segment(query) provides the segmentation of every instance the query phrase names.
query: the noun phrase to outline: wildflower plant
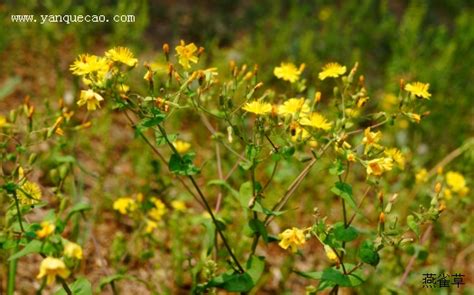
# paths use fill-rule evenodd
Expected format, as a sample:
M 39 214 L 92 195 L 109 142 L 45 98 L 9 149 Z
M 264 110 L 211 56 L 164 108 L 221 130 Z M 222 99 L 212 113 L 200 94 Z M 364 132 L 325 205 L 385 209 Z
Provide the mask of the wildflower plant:
M 307 293 L 312 294 L 329 288 L 334 295 L 341 288 L 355 288 L 364 284 L 370 274 L 374 276 L 385 251 L 395 253 L 421 239 L 422 225 L 436 221 L 444 210 L 453 194 L 466 195 L 469 191 L 468 182 L 458 172 L 438 173 L 435 184 L 428 182 L 435 173 L 424 170 L 411 177 L 429 189 L 430 204 L 402 217 L 392 212 L 399 201 L 407 201 L 408 196 L 391 186 L 408 166 L 408 157 L 401 147 L 393 146 L 384 129 L 396 125 L 397 120 L 409 120 L 417 125 L 429 112 L 425 104 L 431 97 L 428 83 L 400 81 L 395 109 L 376 111 L 377 99 L 370 96 L 363 75 L 358 73 L 358 62 L 351 68 L 331 61 L 318 70 L 283 62 L 273 68 L 273 74 L 287 91 L 281 92 L 268 88 L 259 78 L 259 68 L 230 62 L 228 68 L 221 69 L 205 66 L 205 49 L 182 40 L 172 51 L 167 43 L 163 45 L 163 54 L 154 61 L 140 62 L 128 48 L 116 46 L 101 55 L 80 54 L 70 67 L 72 74 L 78 77 L 82 86 L 77 95 L 77 112 L 85 112 L 91 120 L 75 126 L 71 118 L 75 113 L 62 105 L 48 128 L 34 130 L 32 120 L 34 109 L 26 102 L 21 113 L 26 118 L 27 134 L 43 134 L 42 140 L 61 138 L 88 127 L 108 110 L 121 114 L 138 141 L 142 142 L 165 167 L 172 180 L 173 190 L 153 194 L 138 190 L 127 195 L 117 194 L 109 207 L 117 221 L 128 226 L 130 239 L 119 232 L 112 242 L 111 257 L 118 264 L 126 260 L 128 248 L 135 249 L 142 261 L 152 257 L 154 251 L 171 250 L 176 273 L 174 284 L 182 285 L 185 271 L 192 281 L 192 293 L 214 293 L 218 288 L 233 292 L 249 292 L 259 284 L 270 260 L 265 250 L 270 248 L 296 260 L 311 249 L 326 259 L 324 269 L 311 271 L 293 268 L 294 273 L 308 280 Z M 76 236 L 68 236 L 67 226 L 79 226 L 73 217 L 91 209 L 88 203 L 80 202 L 68 208 L 70 199 L 62 187 L 75 162 L 64 158 L 54 173 L 55 187 L 53 196 L 61 202 L 60 210 L 50 210 L 43 220 L 27 223 L 24 215 L 47 204 L 42 188 L 29 176 L 35 160 L 22 149 L 9 150 L 7 143 L 14 140 L 12 127 L 17 121 L 0 117 L 3 144 L 2 157 L 11 162 L 10 171 L 3 176 L 2 193 L 10 198 L 6 235 L 12 245 L 11 261 L 32 253 L 38 253 L 43 257 L 37 278 L 42 281 L 41 289 L 58 282 L 69 295 L 77 288 L 90 288 L 89 281 L 73 276 L 86 254 Z M 103 278 L 100 289 L 109 284 L 116 293 L 114 280 L 133 278 L 123 273 Z M 325 188 L 309 200 L 303 186 L 317 183 Z M 198 134 L 205 139 L 205 144 L 215 148 L 215 156 L 200 150 Z M 314 71 L 318 79 L 310 82 L 304 78 L 305 71 Z M 182 132 L 187 121 L 192 121 L 192 137 Z M 308 218 L 300 219 L 287 216 L 308 214 L 307 206 L 314 207 Z M 331 204 L 336 214 L 321 210 L 324 202 Z M 295 202 L 304 202 L 302 207 L 294 207 Z M 151 290 L 156 292 L 150 284 L 143 282 Z M 200 239 L 191 239 L 198 232 Z M 368 199 L 373 205 L 366 209 Z

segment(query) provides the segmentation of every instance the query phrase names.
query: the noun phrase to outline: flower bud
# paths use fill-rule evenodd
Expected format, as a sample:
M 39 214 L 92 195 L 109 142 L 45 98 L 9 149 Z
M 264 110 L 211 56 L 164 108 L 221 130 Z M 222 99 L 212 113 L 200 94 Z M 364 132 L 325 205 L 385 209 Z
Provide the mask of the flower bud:
M 438 182 L 435 184 L 435 188 L 434 189 L 436 194 L 439 194 L 441 190 L 442 186 L 440 182 Z

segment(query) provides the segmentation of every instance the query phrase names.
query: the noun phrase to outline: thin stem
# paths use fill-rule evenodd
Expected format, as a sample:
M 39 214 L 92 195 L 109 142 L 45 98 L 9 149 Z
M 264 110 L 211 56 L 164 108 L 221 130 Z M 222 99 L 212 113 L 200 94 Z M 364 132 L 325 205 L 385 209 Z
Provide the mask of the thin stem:
M 15 292 L 16 271 L 17 269 L 17 259 L 11 259 L 9 263 L 8 275 L 7 288 L 7 295 L 13 295 Z M 12 254 L 18 252 L 18 244 L 17 242 L 15 246 L 12 250 Z
M 63 288 L 66 292 L 69 295 L 73 295 L 73 293 L 69 287 L 64 279 L 60 277 L 58 277 L 58 279 L 61 284 Z
M 25 231 L 23 226 L 22 219 L 21 211 L 19 205 L 19 201 L 16 192 L 17 191 L 13 191 L 13 195 L 15 202 L 15 206 L 16 206 L 19 223 L 22 232 L 24 232 Z
M 358 206 L 358 208 L 362 208 L 361 207 L 368 194 L 372 187 L 370 186 L 369 186 L 364 193 L 364 194 Z M 349 220 L 348 225 L 348 226 L 351 225 L 351 224 L 355 218 L 356 214 L 356 212 L 355 211 Z
M 221 161 L 220 152 L 219 143 L 216 143 L 215 146 L 216 151 L 217 167 L 218 176 L 220 180 L 223 180 L 222 164 Z M 220 209 L 220 207 L 223 195 L 222 193 L 222 189 L 219 189 L 215 208 L 215 212 L 218 212 Z
M 210 215 L 216 228 L 216 229 L 224 244 L 224 245 L 232 259 L 241 273 L 245 272 L 243 268 L 237 259 L 230 247 L 217 221 L 211 208 L 199 186 L 192 175 L 187 175 L 188 179 L 190 180 L 201 199 L 206 209 Z M 174 146 L 170 141 L 165 130 L 161 125 L 157 125 L 158 128 L 161 134 L 174 154 L 181 158 L 181 157 Z

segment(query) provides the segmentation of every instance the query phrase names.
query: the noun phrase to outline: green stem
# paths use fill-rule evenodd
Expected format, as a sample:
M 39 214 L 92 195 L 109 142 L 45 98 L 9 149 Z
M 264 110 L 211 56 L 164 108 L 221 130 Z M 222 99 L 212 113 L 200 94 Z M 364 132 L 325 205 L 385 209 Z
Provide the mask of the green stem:
M 207 211 L 209 213 L 218 233 L 221 238 L 226 249 L 229 254 L 234 262 L 241 273 L 244 273 L 245 271 L 237 259 L 230 247 L 222 231 L 221 230 L 216 218 L 206 198 L 195 180 L 192 175 L 186 175 L 191 182 L 197 192 Z M 180 154 L 179 154 L 174 146 L 170 141 L 165 130 L 161 125 L 157 125 L 158 128 L 161 134 L 174 154 L 181 158 Z
M 15 190 L 13 193 L 15 204 L 17 211 L 18 218 L 20 226 L 22 232 L 25 232 L 22 221 L 22 217 L 20 208 L 18 198 L 16 192 Z
M 14 260 L 10 260 L 9 265 L 8 275 L 7 290 L 7 295 L 13 295 L 15 292 L 16 271 L 17 269 L 17 259 L 12 259 Z M 18 242 L 12 250 L 12 253 L 16 253 L 18 250 Z
M 73 293 L 69 287 L 64 279 L 60 277 L 58 277 L 58 280 L 61 284 L 63 288 L 66 292 L 69 295 L 73 295 Z

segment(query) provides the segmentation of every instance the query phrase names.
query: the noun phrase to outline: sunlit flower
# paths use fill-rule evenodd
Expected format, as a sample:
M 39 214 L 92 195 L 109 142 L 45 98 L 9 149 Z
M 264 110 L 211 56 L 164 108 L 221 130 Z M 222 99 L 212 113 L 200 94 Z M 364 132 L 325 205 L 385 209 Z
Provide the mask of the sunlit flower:
M 180 140 L 175 140 L 177 141 L 173 142 L 173 146 L 174 146 L 178 153 L 183 154 L 187 152 L 191 147 L 191 144 L 187 142 Z
M 171 203 L 171 205 L 176 211 L 185 212 L 187 209 L 185 202 L 184 202 L 180 200 L 173 200 Z
M 427 83 L 416 82 L 412 83 L 407 83 L 404 89 L 414 95 L 418 97 L 422 97 L 423 98 L 428 99 L 432 96 L 431 95 L 428 91 L 429 87 L 429 84 Z
M 184 41 L 182 40 L 181 39 L 180 44 L 175 49 L 177 53 L 179 63 L 186 69 L 188 69 L 191 67 L 190 62 L 195 63 L 199 62 L 198 61 L 197 52 L 197 48 L 195 44 L 193 43 L 186 45 Z
M 154 221 L 150 220 L 146 220 L 146 223 L 145 232 L 149 234 L 153 232 L 158 226 L 158 223 Z
M 291 228 L 293 229 L 287 229 L 283 232 L 278 235 L 279 240 L 280 238 L 279 246 L 284 249 L 288 249 L 289 246 L 292 252 L 297 252 L 297 247 L 302 245 L 306 243 L 304 231 L 295 227 Z
M 266 103 L 258 101 L 253 101 L 249 103 L 246 103 L 242 109 L 248 112 L 254 113 L 258 115 L 263 115 L 271 112 L 272 111 L 272 107 L 270 103 Z
M 40 279 L 46 276 L 47 280 L 46 281 L 49 286 L 54 283 L 57 275 L 62 278 L 65 279 L 69 276 L 70 272 L 63 261 L 57 258 L 51 257 L 47 257 L 42 260 L 40 267 L 40 271 L 36 279 Z
M 277 78 L 282 79 L 288 81 L 292 83 L 296 82 L 304 69 L 305 65 L 303 64 L 298 68 L 292 63 L 284 63 L 282 62 L 279 67 L 275 67 L 274 72 L 274 74 Z
M 386 149 L 384 152 L 384 154 L 392 159 L 398 165 L 400 169 L 404 169 L 405 165 L 405 158 L 401 151 L 396 148 L 389 148 L 391 149 Z
M 379 149 L 382 147 L 377 143 L 381 140 L 382 134 L 380 131 L 375 132 L 371 132 L 369 127 L 364 130 L 364 134 L 363 143 L 365 146 L 364 153 L 366 154 L 369 150 L 371 147 Z
M 309 126 L 314 128 L 321 129 L 326 131 L 330 129 L 331 129 L 332 123 L 333 122 L 328 122 L 321 114 L 317 113 L 312 113 L 308 116 L 310 117 L 305 117 L 301 119 L 300 124 L 305 126 Z
M 324 245 L 324 249 L 327 257 L 332 263 L 339 263 L 339 259 L 337 255 L 333 249 L 329 246 L 328 245 Z
M 7 120 L 4 116 L 0 115 L 0 128 L 5 127 L 7 124 Z
M 124 215 L 131 212 L 135 211 L 137 207 L 135 200 L 129 197 L 124 197 L 117 199 L 113 204 L 113 209 L 118 211 L 122 214 Z
M 99 107 L 100 109 L 100 101 L 104 100 L 102 96 L 99 94 L 90 89 L 86 90 L 81 90 L 80 98 L 77 104 L 80 106 L 87 104 L 87 110 L 91 111 L 95 110 Z
M 300 113 L 302 114 L 309 113 L 310 109 L 308 105 L 304 103 L 306 102 L 304 98 L 291 98 L 283 103 L 283 105 L 279 106 L 278 110 L 278 114 L 283 116 L 288 115 L 292 115 L 292 116 Z
M 298 125 L 294 126 L 296 127 L 292 127 L 290 128 L 294 128 L 290 130 L 291 134 L 291 136 L 290 138 L 292 142 L 296 142 L 303 141 L 311 137 L 311 135 L 307 130 L 303 128 Z
M 349 162 L 355 162 L 356 160 L 356 156 L 353 152 L 349 152 L 346 157 Z
M 37 203 L 41 200 L 42 196 L 42 193 L 40 188 L 38 184 L 33 182 L 27 181 L 26 181 L 17 189 L 16 193 L 20 203 L 26 205 L 32 205 Z
M 346 67 L 341 65 L 338 63 L 329 63 L 324 66 L 318 76 L 320 80 L 323 80 L 329 77 L 336 78 L 342 75 L 346 72 Z
M 64 247 L 64 256 L 81 260 L 83 259 L 83 251 L 81 246 L 75 243 L 68 241 L 66 241 Z
M 417 183 L 423 183 L 427 181 L 428 179 L 428 173 L 426 169 L 424 168 L 422 168 L 416 173 L 415 178 Z
M 108 68 L 107 60 L 94 55 L 84 54 L 78 55 L 78 57 L 70 67 L 73 74 L 81 76 L 96 72 L 107 72 Z
M 44 221 L 39 225 L 41 225 L 41 229 L 36 231 L 36 234 L 38 238 L 43 239 L 49 236 L 54 233 L 55 229 L 55 224 L 50 221 Z
M 467 194 L 469 190 L 470 189 L 466 186 L 466 182 L 465 179 L 463 175 L 457 172 L 451 171 L 450 171 L 446 173 L 446 182 L 449 187 L 451 191 L 457 193 L 462 196 Z
M 166 207 L 164 203 L 159 199 L 156 198 L 152 198 L 151 200 L 154 205 L 154 207 L 148 211 L 148 215 L 153 219 L 156 221 L 160 221 L 162 218 L 162 217 L 166 212 Z
M 105 52 L 105 56 L 110 59 L 117 62 L 120 62 L 129 66 L 132 67 L 136 65 L 138 61 L 134 56 L 132 52 L 128 48 L 124 47 L 115 47 Z
M 367 166 L 366 171 L 368 175 L 380 176 L 381 175 L 386 171 L 388 171 L 392 170 L 393 166 L 393 160 L 390 158 L 377 158 L 367 162 Z

